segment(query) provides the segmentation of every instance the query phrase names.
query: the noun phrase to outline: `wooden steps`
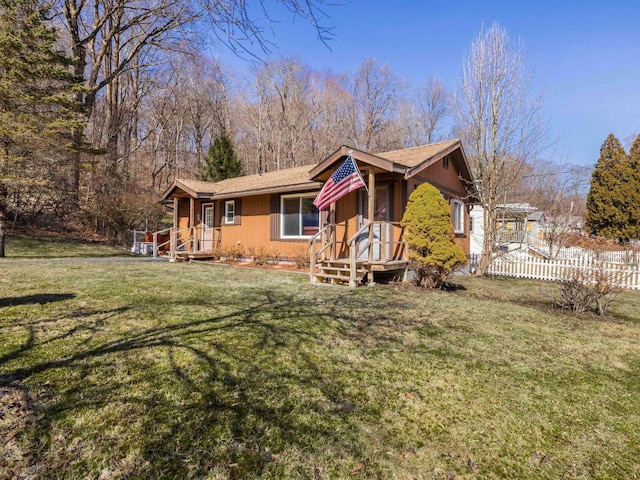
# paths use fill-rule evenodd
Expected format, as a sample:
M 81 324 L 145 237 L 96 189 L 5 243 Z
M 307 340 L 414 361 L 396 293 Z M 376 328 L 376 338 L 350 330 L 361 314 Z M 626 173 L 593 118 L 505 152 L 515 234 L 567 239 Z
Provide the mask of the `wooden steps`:
M 311 280 L 315 283 L 321 283 L 328 282 L 332 284 L 340 284 L 347 285 L 353 288 L 365 284 L 373 284 L 373 278 L 374 272 L 388 278 L 388 274 L 394 272 L 398 273 L 406 269 L 408 262 L 400 260 L 378 261 L 371 262 L 360 260 L 356 262 L 356 267 L 355 278 L 351 280 L 350 263 L 348 259 L 338 259 L 336 260 L 322 260 L 316 264 L 315 273 L 311 273 Z
M 316 264 L 316 270 L 311 280 L 317 283 L 329 280 L 330 284 L 345 284 L 353 287 L 362 284 L 367 273 L 364 262 L 356 262 L 355 278 L 353 280 L 351 277 L 350 265 L 348 260 L 324 260 Z

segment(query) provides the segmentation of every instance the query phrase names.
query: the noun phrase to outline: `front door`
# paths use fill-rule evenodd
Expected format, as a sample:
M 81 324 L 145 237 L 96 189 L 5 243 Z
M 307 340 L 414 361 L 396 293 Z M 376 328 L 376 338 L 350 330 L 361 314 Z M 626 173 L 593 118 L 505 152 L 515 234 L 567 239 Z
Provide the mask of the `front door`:
M 209 251 L 213 250 L 214 244 L 213 245 L 214 239 L 214 204 L 204 204 L 202 208 L 203 208 L 202 219 L 202 230 L 200 250 L 203 251 Z
M 388 225 L 390 217 L 389 207 L 390 203 L 389 198 L 389 185 L 378 185 L 375 190 L 375 198 L 374 221 L 379 222 L 388 222 L 384 224 L 376 223 L 373 227 L 373 260 L 378 261 L 382 260 L 382 251 L 381 246 L 384 241 L 389 238 Z M 360 192 L 359 211 L 360 227 L 368 222 L 368 196 L 366 191 L 362 190 Z M 369 242 L 368 232 L 361 234 L 358 240 L 359 245 L 358 250 L 364 249 L 360 254 L 359 259 L 364 260 L 368 259 L 368 249 L 364 248 Z M 388 255 L 388 248 L 385 244 L 384 254 L 386 259 Z

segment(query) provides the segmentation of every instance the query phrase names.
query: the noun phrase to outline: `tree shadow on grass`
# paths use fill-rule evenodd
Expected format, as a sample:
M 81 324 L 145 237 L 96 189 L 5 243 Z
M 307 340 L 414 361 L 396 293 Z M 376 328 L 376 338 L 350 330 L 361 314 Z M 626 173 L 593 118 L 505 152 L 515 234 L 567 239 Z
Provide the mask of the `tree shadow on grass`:
M 42 294 L 28 295 L 25 296 L 0 298 L 0 308 L 4 307 L 34 304 L 44 305 L 55 302 L 67 300 L 75 298 L 75 294 L 69 293 L 61 294 L 46 293 Z
M 375 425 L 380 413 L 353 384 L 354 378 L 367 377 L 360 362 L 335 353 L 335 337 L 343 338 L 356 350 L 392 341 L 401 329 L 414 328 L 421 320 L 397 319 L 393 313 L 403 305 L 390 305 L 388 299 L 345 297 L 351 306 L 339 302 L 313 301 L 273 289 L 248 289 L 243 309 L 231 299 L 218 302 L 218 315 L 182 321 L 168 321 L 106 337 L 100 329 L 80 330 L 77 322 L 56 334 L 56 340 L 72 340 L 82 332 L 84 339 L 72 353 L 0 370 L 0 388 L 21 394 L 28 419 L 13 435 L 23 446 L 23 459 L 3 467 L 14 474 L 29 469 L 42 477 L 99 475 L 98 465 L 122 476 L 153 478 L 164 476 L 173 478 L 202 477 L 214 473 L 230 478 L 256 478 L 262 475 L 285 476 L 292 463 L 301 478 L 314 476 L 302 457 L 340 456 L 340 469 L 332 475 L 345 476 L 361 462 L 373 462 L 368 456 L 367 433 L 362 424 Z M 26 354 L 38 341 L 34 338 L 11 358 Z M 96 418 L 96 423 L 78 427 L 74 418 Z M 92 315 L 69 313 L 78 322 L 90 322 Z

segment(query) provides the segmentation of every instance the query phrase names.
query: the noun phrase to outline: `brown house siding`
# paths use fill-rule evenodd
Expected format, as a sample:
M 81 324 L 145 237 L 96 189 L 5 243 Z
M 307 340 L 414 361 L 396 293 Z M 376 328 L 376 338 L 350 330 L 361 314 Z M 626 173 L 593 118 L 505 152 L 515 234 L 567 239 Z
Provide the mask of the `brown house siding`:
M 293 257 L 308 253 L 309 239 L 280 239 L 280 194 L 242 197 L 241 204 L 241 213 L 242 217 L 241 224 L 227 225 L 221 217 L 216 213 L 216 217 L 220 219 L 221 245 L 222 250 L 237 246 L 247 257 L 259 251 L 267 252 L 282 257 Z M 218 201 L 216 205 L 217 211 L 221 211 L 224 207 L 224 201 Z

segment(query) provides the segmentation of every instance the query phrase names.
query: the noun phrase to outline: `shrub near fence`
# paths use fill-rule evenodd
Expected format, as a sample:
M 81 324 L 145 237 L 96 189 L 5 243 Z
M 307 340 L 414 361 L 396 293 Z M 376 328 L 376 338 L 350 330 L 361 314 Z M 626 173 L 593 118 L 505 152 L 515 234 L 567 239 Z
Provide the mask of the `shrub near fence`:
M 564 281 L 570 278 L 571 274 L 577 270 L 592 272 L 603 270 L 611 275 L 613 283 L 619 288 L 640 290 L 640 271 L 638 266 L 634 266 L 600 261 L 590 257 L 586 257 L 579 259 L 544 259 L 532 257 L 527 258 L 503 257 L 498 257 L 491 264 L 487 272 L 492 275 L 517 277 L 553 281 Z

